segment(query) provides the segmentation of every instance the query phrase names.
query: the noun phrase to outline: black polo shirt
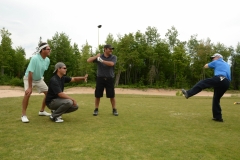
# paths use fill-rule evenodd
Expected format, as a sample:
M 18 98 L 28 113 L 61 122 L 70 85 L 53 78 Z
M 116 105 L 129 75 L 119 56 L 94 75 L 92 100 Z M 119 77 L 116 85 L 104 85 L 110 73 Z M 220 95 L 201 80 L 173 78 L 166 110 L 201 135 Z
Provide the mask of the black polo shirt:
M 108 56 L 110 57 L 105 57 L 104 54 L 101 54 L 100 57 L 101 58 L 105 61 L 110 61 L 114 63 L 114 66 L 108 66 L 102 63 L 97 61 L 97 59 L 96 59 L 92 62 L 97 63 L 97 77 L 101 77 L 114 78 L 114 67 L 117 61 L 117 57 L 116 56 L 111 54 L 111 55 Z
M 64 76 L 60 78 L 56 73 L 50 80 L 48 88 L 48 92 L 46 98 L 46 105 L 50 104 L 53 99 L 59 98 L 58 94 L 64 91 L 64 83 L 69 83 L 71 81 L 71 77 L 65 76 Z

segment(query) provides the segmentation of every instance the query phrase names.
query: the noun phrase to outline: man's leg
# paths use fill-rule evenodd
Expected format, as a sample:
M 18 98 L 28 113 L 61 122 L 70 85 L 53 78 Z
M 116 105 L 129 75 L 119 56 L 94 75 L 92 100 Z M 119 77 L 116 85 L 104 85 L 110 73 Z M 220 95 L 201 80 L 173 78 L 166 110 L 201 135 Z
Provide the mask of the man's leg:
M 95 109 L 99 108 L 100 98 L 103 97 L 104 87 L 105 80 L 103 78 L 99 78 L 99 76 L 96 81 L 95 97 Z
M 213 118 L 220 119 L 222 119 L 221 108 L 220 103 L 220 99 L 224 93 L 223 94 L 221 88 L 216 87 L 215 89 L 214 87 L 214 93 L 212 101 L 212 110 Z
M 39 112 L 39 116 L 50 116 L 51 114 L 45 111 L 46 103 L 45 103 L 47 92 L 42 92 L 44 93 L 44 97 L 42 102 L 42 106 Z
M 48 87 L 44 81 L 42 77 L 42 79 L 36 83 L 36 85 L 38 88 L 39 93 L 44 93 L 44 97 L 42 103 L 42 105 L 39 112 L 39 116 L 50 116 L 51 114 L 45 111 L 46 103 L 47 102 L 45 102 L 48 89 Z
M 110 101 L 112 105 L 112 111 L 113 115 L 118 116 L 118 113 L 116 107 L 115 93 L 114 84 L 114 78 L 110 79 L 108 79 L 106 86 L 106 92 L 107 98 L 110 98 Z
M 100 98 L 95 98 L 95 108 L 99 108 L 100 100 Z
M 44 97 L 42 102 L 42 106 L 40 110 L 40 111 L 44 111 L 46 106 L 46 103 L 45 103 L 47 92 L 42 92 L 44 93 Z
M 216 76 L 214 76 L 214 77 L 199 81 L 198 83 L 193 86 L 190 90 L 186 91 L 187 95 L 187 99 L 188 98 L 200 92 L 204 89 L 217 86 L 220 81 L 220 78 Z
M 100 98 L 95 97 L 95 108 L 93 114 L 93 116 L 97 116 L 98 115 L 98 111 L 100 100 Z M 96 93 L 96 92 L 95 91 L 95 93 Z M 95 95 L 96 97 L 96 94 Z
M 54 99 L 49 105 L 49 108 L 53 110 L 56 110 L 52 113 L 52 117 L 55 118 L 61 116 L 63 114 L 72 112 L 77 110 L 78 108 L 78 106 L 73 106 L 73 101 L 69 99 L 65 99 L 57 98 L 58 99 Z
M 111 102 L 113 110 L 114 109 L 116 109 L 116 102 L 115 98 L 110 98 L 110 102 Z
M 26 116 L 26 112 L 29 100 L 30 96 L 31 95 L 27 96 L 24 92 L 24 97 L 22 103 L 22 116 Z
M 112 111 L 113 115 L 118 116 L 118 113 L 116 107 L 116 102 L 115 98 L 110 98 L 110 101 L 112 105 Z
M 93 114 L 95 116 L 99 115 L 98 114 L 98 110 L 100 102 L 100 98 L 103 96 L 104 86 L 104 81 L 106 81 L 102 78 L 97 77 L 96 82 L 95 97 L 95 108 Z
M 26 123 L 30 122 L 29 121 L 26 115 L 26 111 L 28 106 L 29 100 L 29 99 L 31 95 L 26 95 L 26 94 L 24 91 L 24 96 L 22 102 L 22 114 L 21 118 L 22 122 Z M 29 87 L 28 85 L 28 78 L 26 77 L 23 78 L 24 86 L 24 90 L 25 92 L 28 88 Z M 34 86 L 34 84 L 31 85 Z
M 40 93 L 44 93 L 44 97 L 42 103 L 42 105 L 39 112 L 38 113 L 39 116 L 50 116 L 51 114 L 45 111 L 46 105 L 46 101 L 45 103 L 48 89 L 48 87 L 44 81 L 43 82 L 43 77 L 40 81 L 36 82 L 36 86 L 38 87 L 38 92 Z
M 222 97 L 229 87 L 229 81 L 226 79 L 224 79 L 224 80 L 220 82 L 220 86 L 214 88 L 214 92 L 212 104 L 212 110 L 213 118 L 217 120 L 222 120 L 222 116 L 220 102 L 221 97 Z
M 72 105 L 64 114 L 76 111 L 77 109 L 78 111 L 79 106 L 78 105 L 74 106 Z
M 106 93 L 107 98 L 110 98 L 110 102 L 111 102 L 113 110 L 114 109 L 116 109 L 116 104 L 115 95 L 114 82 L 114 78 L 110 78 L 108 79 L 107 79 L 105 83 Z

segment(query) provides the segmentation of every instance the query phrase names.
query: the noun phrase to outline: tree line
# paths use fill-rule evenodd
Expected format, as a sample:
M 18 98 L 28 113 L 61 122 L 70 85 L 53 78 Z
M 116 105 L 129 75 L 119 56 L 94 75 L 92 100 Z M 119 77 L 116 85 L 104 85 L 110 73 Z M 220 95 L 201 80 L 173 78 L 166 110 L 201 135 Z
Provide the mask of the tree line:
M 80 47 L 74 42 L 72 46 L 71 40 L 66 33 L 55 33 L 52 38 L 47 41 L 51 48 L 50 58 L 51 62 L 49 68 L 45 73 L 45 81 L 48 83 L 54 69 L 54 65 L 59 61 L 64 62 L 67 66 L 68 70 L 67 74 L 70 76 L 84 75 L 88 73 L 90 82 L 95 82 L 96 74 L 96 65 L 87 63 L 87 59 L 91 56 L 103 51 L 104 44 L 110 44 L 115 48 L 113 52 L 118 58 L 115 68 L 115 86 L 145 87 L 154 88 L 189 88 L 200 80 L 213 76 L 213 70 L 209 69 L 203 69 L 203 65 L 210 62 L 210 56 L 215 53 L 219 53 L 223 55 L 223 59 L 231 65 L 231 74 L 232 78 L 231 85 L 231 89 L 238 90 L 240 85 L 240 42 L 238 42 L 235 48 L 232 46 L 226 46 L 219 42 L 215 44 L 211 42 L 210 37 L 205 40 L 198 39 L 197 35 L 192 35 L 188 41 L 182 41 L 178 38 L 179 34 L 176 28 L 173 25 L 164 36 L 160 36 L 156 27 L 147 27 L 145 32 L 138 31 L 134 33 L 130 33 L 122 35 L 117 35 L 117 39 L 110 33 L 106 38 L 105 43 L 100 45 L 94 52 L 92 46 L 87 42 Z M 9 82 L 18 82 L 17 85 L 23 85 L 22 78 L 30 60 L 25 58 L 26 54 L 24 48 L 20 47 L 12 48 L 11 33 L 4 28 L 1 31 L 0 58 L 1 75 L 0 76 L 0 84 L 6 84 L 6 80 Z M 42 42 L 41 36 L 37 44 Z

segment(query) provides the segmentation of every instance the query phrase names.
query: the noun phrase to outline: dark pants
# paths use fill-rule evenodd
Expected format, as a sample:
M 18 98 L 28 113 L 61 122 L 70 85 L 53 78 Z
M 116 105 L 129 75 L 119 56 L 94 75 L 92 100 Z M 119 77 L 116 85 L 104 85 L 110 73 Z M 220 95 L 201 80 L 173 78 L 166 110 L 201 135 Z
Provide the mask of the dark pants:
M 214 76 L 214 77 L 199 81 L 194 87 L 187 91 L 189 97 L 190 97 L 200 92 L 204 89 L 213 87 L 214 89 L 214 93 L 212 103 L 212 108 L 213 118 L 222 119 L 221 109 L 220 102 L 221 97 L 222 97 L 229 87 L 230 83 L 228 79 L 226 78 L 222 80 L 221 80 L 219 76 Z
M 109 78 L 101 77 L 97 77 L 96 83 L 95 96 L 97 98 L 99 98 L 103 97 L 104 87 L 106 90 L 106 97 L 109 98 L 114 98 L 115 96 L 114 82 L 114 78 L 108 77 Z
M 61 116 L 63 114 L 64 114 L 76 111 L 78 108 L 78 106 L 73 106 L 73 101 L 71 99 L 67 99 L 57 98 L 58 99 L 53 99 L 49 105 L 47 105 L 48 108 L 52 110 L 56 110 L 52 113 L 52 117 L 55 118 Z

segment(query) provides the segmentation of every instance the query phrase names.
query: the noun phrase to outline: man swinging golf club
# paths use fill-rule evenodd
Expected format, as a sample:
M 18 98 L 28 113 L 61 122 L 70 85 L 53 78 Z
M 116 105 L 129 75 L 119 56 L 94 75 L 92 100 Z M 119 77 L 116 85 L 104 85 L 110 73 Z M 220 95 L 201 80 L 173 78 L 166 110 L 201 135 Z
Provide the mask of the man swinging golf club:
M 182 88 L 182 93 L 185 95 L 186 99 L 200 92 L 204 89 L 212 87 L 214 88 L 214 93 L 212 103 L 212 112 L 213 116 L 212 120 L 219 122 L 223 122 L 221 111 L 220 100 L 229 87 L 231 79 L 230 73 L 230 67 L 223 59 L 222 55 L 218 53 L 215 53 L 212 57 L 211 55 L 212 62 L 209 63 L 204 66 L 204 68 L 210 68 L 214 69 L 214 75 L 212 78 L 208 78 L 200 81 L 196 84 L 191 89 L 187 91 L 183 89 Z
M 112 111 L 113 115 L 118 116 L 118 113 L 116 107 L 115 93 L 114 84 L 114 67 L 117 61 L 117 57 L 111 53 L 115 49 L 110 45 L 108 44 L 104 46 L 104 52 L 105 53 L 101 54 L 100 53 L 95 56 L 88 58 L 87 62 L 92 62 L 97 63 L 97 77 L 96 81 L 95 98 L 95 108 L 93 114 L 95 116 L 99 115 L 98 114 L 98 110 L 101 96 L 102 97 L 103 97 L 104 87 L 106 90 L 106 94 L 107 98 L 110 98 L 110 101 L 112 105 Z

